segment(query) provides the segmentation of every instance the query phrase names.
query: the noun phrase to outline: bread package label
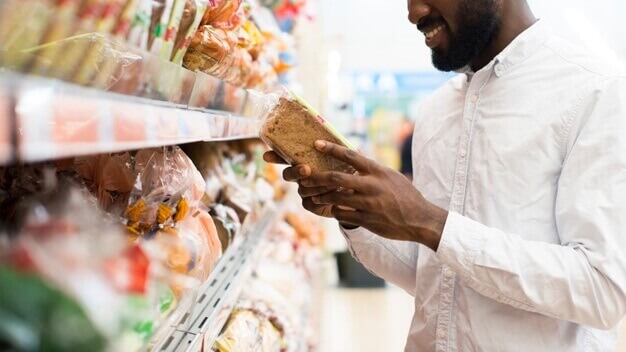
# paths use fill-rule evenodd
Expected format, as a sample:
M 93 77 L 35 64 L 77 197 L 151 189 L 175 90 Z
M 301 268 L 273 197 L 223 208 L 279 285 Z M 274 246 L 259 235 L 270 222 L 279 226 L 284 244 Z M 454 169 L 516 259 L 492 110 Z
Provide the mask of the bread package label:
M 282 89 L 279 94 L 271 93 L 267 96 L 271 102 L 268 110 L 260 115 L 265 117 L 261 130 L 260 136 L 271 148 L 292 165 L 309 165 L 314 173 L 330 171 L 338 171 L 352 174 L 356 171 L 349 165 L 344 162 L 323 154 L 316 150 L 314 144 L 318 140 L 325 140 L 345 147 L 352 150 L 357 151 L 346 138 L 339 133 L 336 129 L 313 108 L 297 95 Z

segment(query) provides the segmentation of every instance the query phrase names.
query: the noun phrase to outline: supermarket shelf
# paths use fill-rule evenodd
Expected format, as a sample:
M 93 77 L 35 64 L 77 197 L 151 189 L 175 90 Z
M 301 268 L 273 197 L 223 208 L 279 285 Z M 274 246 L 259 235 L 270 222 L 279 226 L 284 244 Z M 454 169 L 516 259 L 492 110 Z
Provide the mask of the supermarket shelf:
M 84 155 L 114 152 L 202 141 L 219 141 L 252 138 L 257 136 L 258 122 L 253 119 L 240 116 L 236 113 L 190 108 L 186 106 L 92 89 L 52 79 L 13 74 L 0 75 L 0 127 L 14 125 L 17 133 L 16 158 L 26 163 Z M 10 128 L 1 128 L 8 136 L 0 136 L 0 164 L 9 161 L 11 155 Z
M 222 330 L 241 294 L 242 289 L 250 276 L 259 257 L 261 246 L 267 236 L 270 229 L 283 213 L 283 207 L 281 203 L 275 207 L 268 207 L 258 219 L 240 237 L 245 239 L 242 243 L 230 247 L 226 252 L 205 284 L 200 289 L 196 303 L 188 313 L 183 315 L 179 322 L 174 326 L 169 334 L 164 336 L 154 347 L 151 351 L 172 352 L 188 351 L 192 352 L 210 349 L 214 341 Z

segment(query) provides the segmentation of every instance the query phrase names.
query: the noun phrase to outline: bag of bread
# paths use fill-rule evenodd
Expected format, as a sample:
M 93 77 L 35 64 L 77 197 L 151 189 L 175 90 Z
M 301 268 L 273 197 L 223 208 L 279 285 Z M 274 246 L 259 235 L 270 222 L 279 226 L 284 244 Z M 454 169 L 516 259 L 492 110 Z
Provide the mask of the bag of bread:
M 201 23 L 203 25 L 210 25 L 213 27 L 228 30 L 232 30 L 238 26 L 241 22 L 240 15 L 237 14 L 241 6 L 242 0 L 215 0 L 211 2 L 212 4 L 205 13 Z
M 352 167 L 344 162 L 318 152 L 314 146 L 316 140 L 325 140 L 340 145 L 355 151 L 358 150 L 326 120 L 301 98 L 285 88 L 282 87 L 263 95 L 257 103 L 257 111 L 255 115 L 261 117 L 263 122 L 260 131 L 260 138 L 286 161 L 292 165 L 299 165 L 304 164 L 309 165 L 313 173 L 332 171 L 338 171 L 352 174 L 356 172 Z
M 183 59 L 183 66 L 192 71 L 201 71 L 222 79 L 230 67 L 234 59 L 234 53 L 237 43 L 237 36 L 234 32 L 215 28 L 208 25 L 204 25 L 194 34 L 189 47 Z
M 190 44 L 194 34 L 198 28 L 205 12 L 209 4 L 207 0 L 187 0 L 185 3 L 185 7 L 182 15 L 182 19 L 176 35 L 174 46 L 174 51 L 172 54 L 171 61 L 178 64 L 182 64 L 183 58 Z

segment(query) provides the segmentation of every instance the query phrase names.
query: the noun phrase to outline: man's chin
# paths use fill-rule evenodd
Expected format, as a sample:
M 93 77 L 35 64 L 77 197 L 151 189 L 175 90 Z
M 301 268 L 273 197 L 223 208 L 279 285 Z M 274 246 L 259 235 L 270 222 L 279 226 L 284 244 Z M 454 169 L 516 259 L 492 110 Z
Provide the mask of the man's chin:
M 432 61 L 433 65 L 437 70 L 445 72 L 457 71 L 467 66 L 470 62 L 464 62 L 465 60 L 456 60 L 447 52 L 440 49 L 432 49 Z

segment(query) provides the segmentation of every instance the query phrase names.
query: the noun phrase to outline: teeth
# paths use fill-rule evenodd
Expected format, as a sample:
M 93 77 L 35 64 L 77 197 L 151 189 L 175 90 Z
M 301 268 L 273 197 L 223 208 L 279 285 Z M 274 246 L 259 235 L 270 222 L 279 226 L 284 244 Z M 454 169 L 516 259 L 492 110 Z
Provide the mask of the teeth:
M 426 38 L 430 39 L 434 37 L 436 35 L 441 31 L 444 29 L 445 25 L 442 25 L 425 34 Z

